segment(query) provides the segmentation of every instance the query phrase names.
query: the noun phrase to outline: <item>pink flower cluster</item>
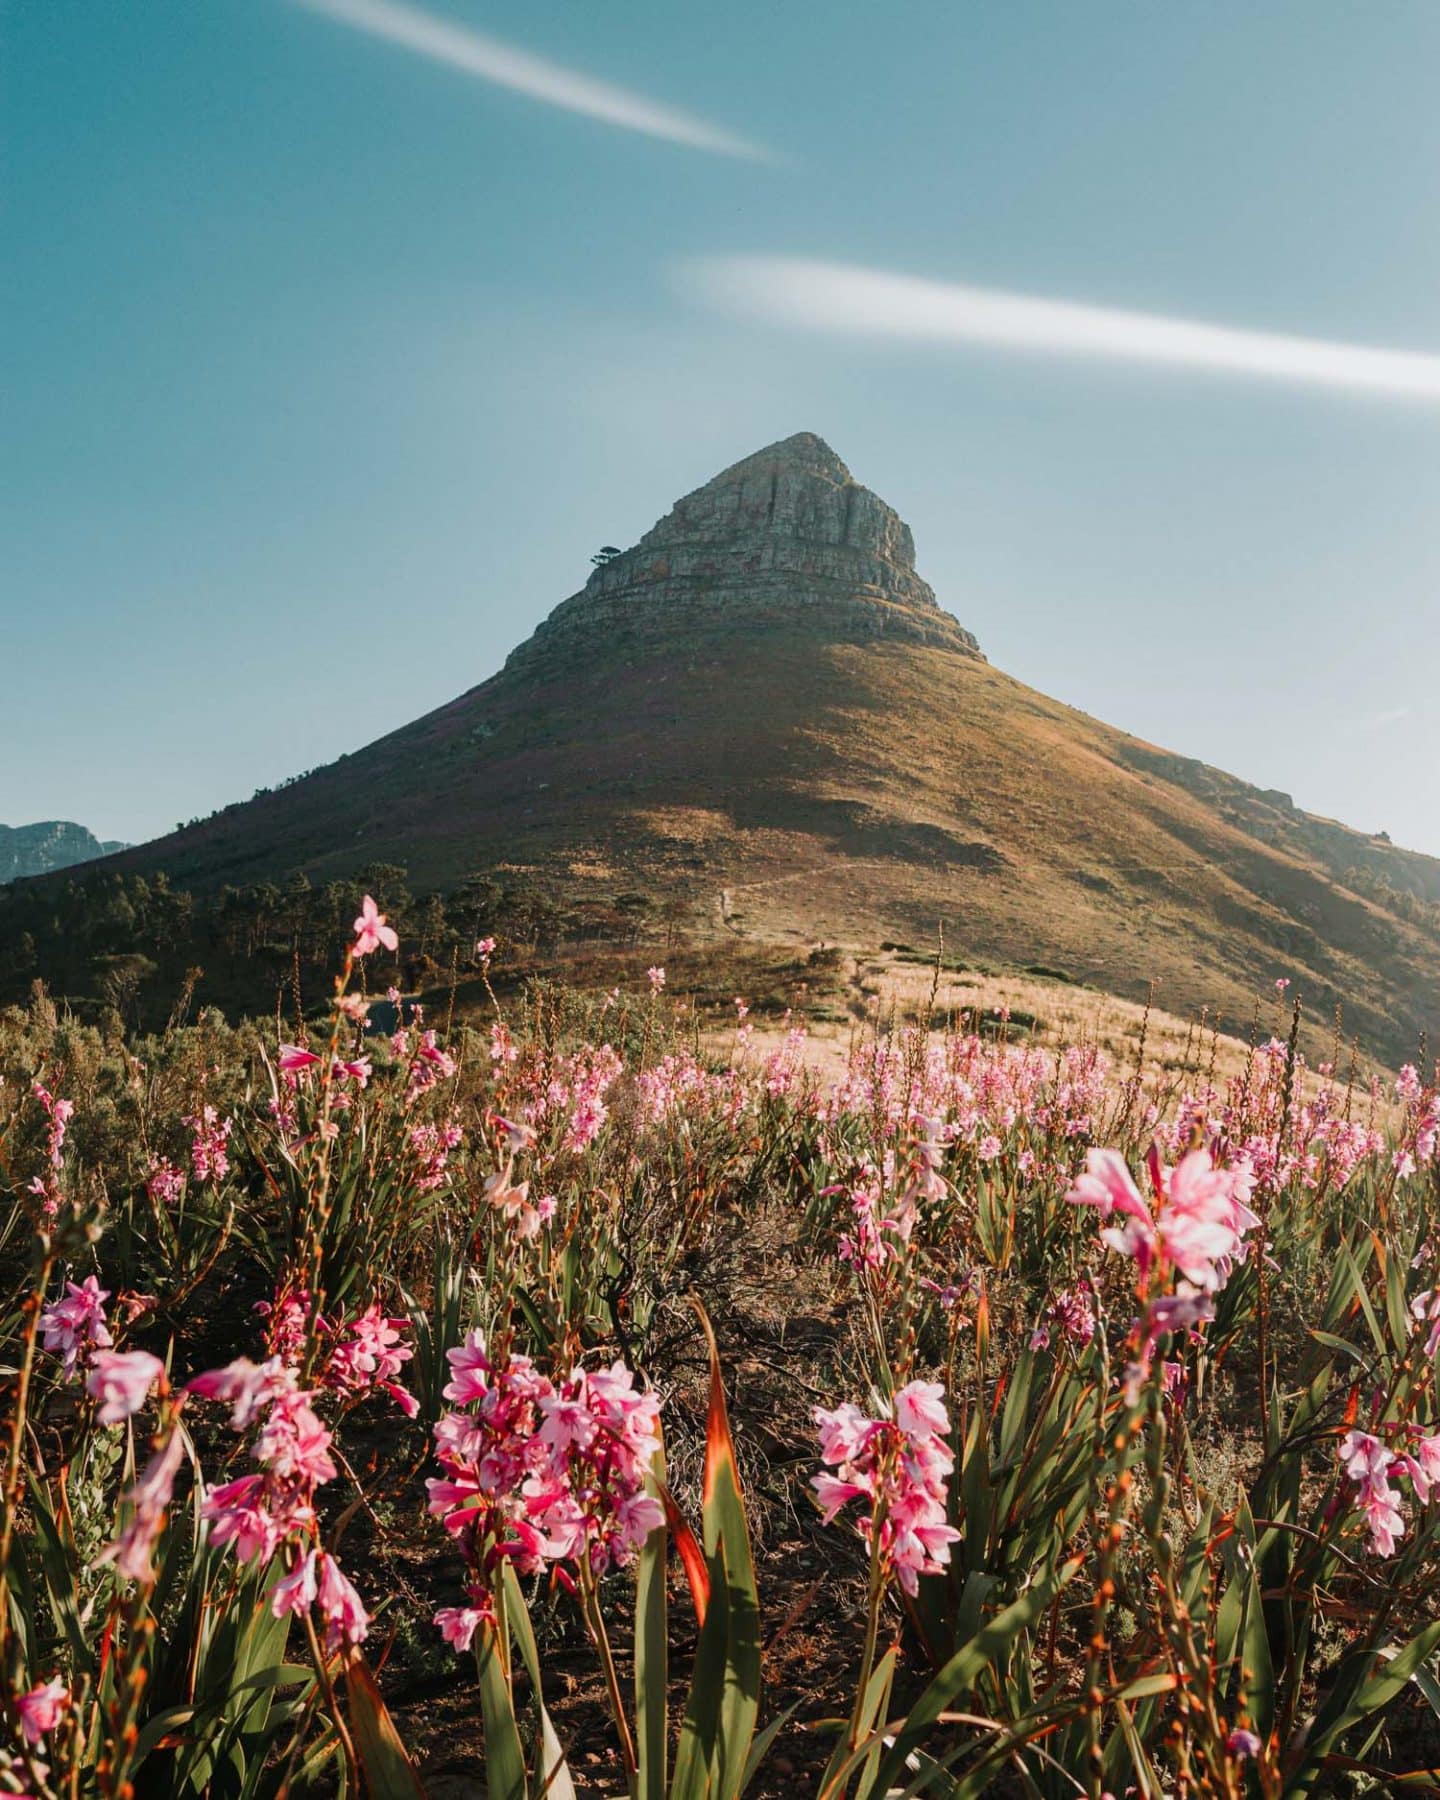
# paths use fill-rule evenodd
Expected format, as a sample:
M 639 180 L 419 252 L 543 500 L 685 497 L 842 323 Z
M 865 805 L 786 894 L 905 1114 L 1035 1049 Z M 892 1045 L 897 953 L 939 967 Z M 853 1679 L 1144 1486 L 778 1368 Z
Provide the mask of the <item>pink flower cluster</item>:
M 1374 1124 L 1352 1116 L 1355 1095 L 1335 1082 L 1333 1066 L 1320 1064 L 1317 1083 L 1298 1054 L 1290 1067 L 1291 1049 L 1284 1040 L 1272 1038 L 1252 1051 L 1247 1067 L 1220 1091 L 1210 1084 L 1181 1096 L 1167 1135 L 1171 1155 L 1179 1156 L 1188 1145 L 1193 1125 L 1213 1120 L 1218 1133 L 1235 1149 L 1230 1161 L 1247 1160 L 1258 1183 L 1279 1189 L 1297 1181 L 1312 1192 L 1339 1191 L 1365 1161 L 1378 1158 L 1385 1148 L 1385 1136 Z M 1368 1092 L 1373 1109 L 1380 1095 L 1373 1083 Z
M 1031 1349 L 1043 1349 L 1050 1345 L 1053 1331 L 1058 1331 L 1062 1339 L 1083 1348 L 1093 1340 L 1097 1326 L 1094 1295 L 1088 1281 L 1082 1281 L 1075 1290 L 1066 1289 L 1059 1292 L 1048 1305 L 1039 1325 L 1032 1333 L 1029 1341 Z
M 1223 1287 L 1235 1262 L 1245 1255 L 1244 1235 L 1260 1222 L 1247 1203 L 1254 1186 L 1249 1164 L 1218 1168 L 1208 1150 L 1193 1150 L 1168 1171 L 1153 1157 L 1150 1175 L 1156 1203 L 1153 1210 L 1142 1198 L 1121 1155 L 1110 1149 L 1091 1149 L 1087 1154 L 1086 1167 L 1067 1196 L 1073 1204 L 1094 1205 L 1106 1227 L 1099 1236 L 1110 1247 L 1136 1260 L 1142 1282 L 1159 1256 L 1196 1288 L 1213 1293 Z M 1117 1214 L 1120 1224 L 1107 1223 Z
M 660 1446 L 658 1398 L 635 1388 L 633 1375 L 621 1361 L 593 1373 L 580 1368 L 554 1383 L 521 1354 L 492 1362 L 483 1334 L 474 1330 L 463 1345 L 447 1352 L 453 1376 L 443 1392 L 454 1405 L 433 1430 L 444 1478 L 428 1480 L 430 1510 L 461 1544 L 472 1572 L 465 1607 L 442 1609 L 435 1621 L 449 1642 L 463 1649 L 489 1611 L 497 1567 L 506 1559 L 525 1575 L 550 1566 L 564 1579 L 581 1566 L 598 1575 L 629 1563 L 664 1517 L 663 1507 L 647 1490 L 647 1480 Z
M 69 1122 L 74 1112 L 74 1102 L 62 1098 L 58 1099 L 38 1080 L 32 1084 L 32 1093 L 46 1112 L 48 1123 L 46 1138 L 46 1169 L 28 1184 L 28 1190 L 41 1201 L 44 1218 L 52 1221 L 59 1212 L 61 1197 L 58 1173 L 63 1164 L 63 1153 Z
M 291 1558 L 289 1570 L 272 1588 L 271 1606 L 276 1618 L 318 1605 L 326 1625 L 329 1647 L 362 1641 L 368 1630 L 368 1615 L 356 1591 L 331 1558 L 307 1545 L 318 1530 L 313 1498 L 318 1487 L 335 1478 L 336 1466 L 329 1453 L 333 1436 L 309 1405 L 314 1394 L 300 1389 L 295 1371 L 276 1355 L 258 1366 L 245 1357 L 190 1381 L 189 1392 L 231 1405 L 231 1429 L 240 1432 L 259 1422 L 251 1453 L 261 1471 L 208 1489 L 201 1508 L 215 1546 L 233 1543 L 238 1559 L 264 1566 L 280 1552 Z
M 184 1196 L 186 1181 L 185 1173 L 164 1157 L 157 1157 L 151 1162 L 145 1183 L 146 1192 L 152 1201 L 161 1206 L 170 1207 L 177 1205 Z
M 37 1080 L 32 1086 L 32 1093 L 45 1110 L 49 1121 L 46 1146 L 47 1158 L 52 1167 L 57 1169 L 62 1166 L 64 1146 L 69 1122 L 74 1113 L 74 1103 L 67 1099 L 55 1097 Z
M 334 1478 L 337 1469 L 328 1452 L 332 1436 L 309 1405 L 312 1393 L 300 1390 L 296 1372 L 275 1356 L 258 1365 L 243 1356 L 223 1368 L 205 1372 L 188 1383 L 190 1393 L 231 1405 L 231 1428 L 240 1433 L 259 1422 L 251 1456 L 263 1470 L 208 1489 L 201 1510 L 211 1527 L 212 1544 L 233 1543 L 241 1561 L 267 1563 L 283 1543 L 311 1534 L 316 1524 L 312 1498 L 317 1487 Z
M 734 1067 L 717 1072 L 709 1069 L 689 1052 L 667 1054 L 654 1065 L 640 1071 L 634 1078 L 640 1115 L 645 1125 L 658 1126 L 672 1119 L 680 1121 L 683 1128 L 701 1119 L 714 1119 L 733 1127 L 744 1113 L 748 1099 L 745 1084 Z
M 44 1349 L 61 1357 L 61 1378 L 71 1382 L 84 1374 L 87 1393 L 98 1402 L 96 1421 L 103 1425 L 122 1423 L 138 1411 L 166 1370 L 160 1359 L 147 1351 L 118 1352 L 112 1348 L 114 1340 L 106 1320 L 105 1302 L 110 1296 L 92 1274 L 81 1283 L 67 1282 L 65 1294 L 43 1310 L 38 1321 Z
M 417 1416 L 419 1400 L 396 1380 L 406 1362 L 414 1356 L 414 1349 L 401 1340 L 409 1321 L 386 1317 L 377 1301 L 335 1335 L 335 1342 L 319 1378 L 322 1386 L 347 1396 L 357 1396 L 379 1387 L 395 1401 L 408 1418 Z
M 413 1358 L 413 1348 L 402 1341 L 409 1321 L 386 1316 L 378 1302 L 372 1302 L 363 1313 L 349 1321 L 317 1315 L 312 1323 L 320 1346 L 313 1374 L 317 1387 L 352 1399 L 378 1388 L 387 1393 L 408 1417 L 416 1416 L 419 1401 L 397 1381 L 404 1364 Z M 266 1347 L 270 1354 L 286 1367 L 300 1362 L 310 1324 L 310 1295 L 303 1289 L 285 1287 L 272 1302 L 260 1302 L 256 1308 L 266 1320 Z
M 277 1066 L 289 1088 L 295 1088 L 304 1076 L 324 1064 L 324 1057 L 301 1045 L 285 1043 L 278 1047 Z M 333 1058 L 330 1065 L 330 1075 L 333 1082 L 352 1080 L 363 1091 L 374 1072 L 370 1058 L 364 1056 L 349 1061 Z
M 229 1119 L 221 1120 L 215 1107 L 206 1104 L 197 1115 L 187 1116 L 183 1122 L 192 1130 L 191 1163 L 196 1182 L 219 1181 L 229 1172 L 228 1143 L 234 1123 Z
M 1426 1436 L 1411 1428 L 1407 1435 L 1407 1448 L 1396 1452 L 1372 1434 L 1351 1428 L 1338 1446 L 1341 1466 L 1353 1490 L 1352 1498 L 1369 1534 L 1370 1548 L 1376 1555 L 1392 1556 L 1405 1528 L 1405 1516 L 1401 1509 L 1402 1494 L 1391 1485 L 1391 1477 L 1408 1479 L 1423 1506 L 1440 1487 L 1440 1432 Z
M 1396 1082 L 1396 1093 L 1406 1112 L 1393 1162 L 1398 1173 L 1407 1176 L 1434 1160 L 1440 1137 L 1440 1096 L 1433 1087 L 1424 1087 L 1415 1066 L 1406 1064 Z
M 463 1141 L 462 1129 L 451 1120 L 442 1125 L 423 1123 L 411 1127 L 408 1136 L 409 1147 L 416 1163 L 415 1186 L 420 1193 L 432 1192 L 441 1187 L 446 1181 L 450 1157 Z
M 852 1219 L 850 1229 L 840 1234 L 836 1248 L 839 1261 L 875 1272 L 901 1256 L 912 1235 L 916 1214 L 913 1202 L 904 1192 L 887 1191 L 893 1171 L 893 1155 L 887 1155 L 884 1174 L 868 1161 L 862 1163 L 848 1185 L 824 1191 L 830 1193 L 848 1192 Z
M 438 1044 L 436 1031 L 427 1028 L 420 1035 L 409 1062 L 405 1100 L 406 1107 L 412 1106 L 435 1085 L 454 1076 L 457 1066 L 453 1056 Z
M 809 1036 L 803 1028 L 795 1027 L 787 1031 L 780 1047 L 765 1059 L 761 1072 L 761 1082 L 764 1093 L 774 1098 L 788 1096 L 800 1089 L 804 1072 L 804 1053 Z
M 940 1573 L 950 1561 L 950 1546 L 962 1535 L 947 1523 L 947 1483 L 955 1462 L 948 1441 L 950 1427 L 941 1384 L 914 1380 L 896 1392 L 889 1418 L 868 1418 L 849 1402 L 833 1410 L 817 1408 L 814 1415 L 819 1431 L 821 1459 L 829 1468 L 811 1479 L 827 1524 L 855 1499 L 864 1502 L 865 1514 L 857 1523 L 861 1537 L 879 1551 L 907 1594 L 916 1594 L 920 1574 Z
M 1095 1045 L 1069 1047 L 1057 1054 L 1031 1047 L 996 1043 L 974 1034 L 955 1035 L 939 1043 L 917 1028 L 859 1046 L 827 1102 L 826 1115 L 836 1121 L 848 1113 L 882 1120 L 890 1132 L 900 1134 L 908 1120 L 921 1115 L 944 1121 L 946 1142 L 971 1149 L 984 1162 L 995 1163 L 1007 1156 L 1028 1157 L 1027 1175 L 1048 1160 L 1048 1145 L 1090 1134 L 1108 1096 L 1109 1059 Z
M 325 1623 L 327 1648 L 333 1652 L 343 1643 L 353 1645 L 363 1641 L 369 1630 L 369 1616 L 358 1594 L 333 1557 L 322 1550 L 311 1548 L 300 1555 L 288 1572 L 276 1582 L 271 1594 L 271 1610 L 277 1618 L 290 1614 L 302 1615 L 316 1604 Z

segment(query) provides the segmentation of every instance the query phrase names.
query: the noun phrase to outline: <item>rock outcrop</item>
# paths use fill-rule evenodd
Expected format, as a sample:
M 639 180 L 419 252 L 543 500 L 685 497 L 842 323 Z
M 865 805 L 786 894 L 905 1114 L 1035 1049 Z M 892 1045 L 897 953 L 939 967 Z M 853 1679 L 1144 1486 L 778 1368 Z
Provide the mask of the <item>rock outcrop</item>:
M 73 866 L 128 847 L 124 843 L 100 841 L 86 828 L 70 821 L 43 821 L 19 827 L 0 826 L 0 884 Z
M 582 653 L 600 637 L 610 644 L 717 626 L 747 633 L 779 623 L 836 641 L 861 641 L 882 637 L 938 646 L 978 659 L 977 640 L 937 603 L 933 590 L 915 571 L 911 530 L 882 499 L 855 481 L 835 451 L 813 433 L 798 433 L 738 462 L 681 500 L 634 546 L 598 566 L 582 591 L 562 603 L 510 659 L 510 668 Z

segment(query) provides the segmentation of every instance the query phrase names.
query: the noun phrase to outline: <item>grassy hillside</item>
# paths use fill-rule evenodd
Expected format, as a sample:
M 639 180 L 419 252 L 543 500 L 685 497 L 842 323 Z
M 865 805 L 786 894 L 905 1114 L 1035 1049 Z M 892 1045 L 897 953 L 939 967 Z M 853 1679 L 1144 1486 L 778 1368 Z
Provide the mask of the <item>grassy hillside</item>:
M 1017 965 L 1045 962 L 1123 996 L 1142 997 L 1152 982 L 1172 1012 L 1208 1007 L 1239 1025 L 1278 976 L 1292 979 L 1313 1018 L 1344 1005 L 1347 1028 L 1377 1053 L 1402 1057 L 1440 1013 L 1440 953 L 1428 895 L 1440 893 L 1440 864 L 1294 811 L 1286 799 L 1162 752 L 1037 693 L 975 658 L 912 642 L 833 643 L 780 621 L 759 634 L 718 629 L 652 634 L 642 648 L 526 659 L 437 712 L 297 783 L 110 861 L 109 868 L 156 871 L 199 891 L 302 872 L 321 883 L 381 860 L 405 865 L 415 890 L 452 889 L 477 871 L 527 875 L 568 898 L 637 892 L 664 899 L 692 931 L 779 942 L 930 940 L 941 924 L 956 952 Z

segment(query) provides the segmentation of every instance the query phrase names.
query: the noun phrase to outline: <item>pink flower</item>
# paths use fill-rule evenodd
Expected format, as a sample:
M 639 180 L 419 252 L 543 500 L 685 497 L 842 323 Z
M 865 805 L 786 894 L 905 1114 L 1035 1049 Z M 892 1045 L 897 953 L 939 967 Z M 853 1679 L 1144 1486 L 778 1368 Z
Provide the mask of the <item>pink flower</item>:
M 572 1449 L 587 1450 L 595 1440 L 598 1427 L 583 1394 L 572 1398 L 553 1395 L 543 1396 L 539 1404 L 544 1421 L 539 1434 L 541 1440 L 560 1456 Z
M 484 1333 L 475 1328 L 468 1335 L 464 1344 L 446 1351 L 446 1355 L 452 1371 L 452 1379 L 442 1391 L 443 1397 L 459 1405 L 483 1398 L 489 1390 L 492 1367 L 487 1354 Z
M 1238 1727 L 1231 1731 L 1226 1740 L 1226 1748 L 1232 1755 L 1241 1760 L 1258 1756 L 1262 1747 L 1261 1739 L 1252 1731 Z M 1278 983 L 1282 988 L 1289 983 Z
M 1357 1429 L 1350 1429 L 1340 1443 L 1339 1456 L 1346 1473 L 1352 1481 L 1362 1484 L 1384 1481 L 1393 1460 L 1392 1454 L 1378 1438 Z
M 304 1070 L 319 1064 L 324 1060 L 320 1055 L 293 1044 L 281 1044 L 278 1050 L 278 1067 L 280 1071 L 288 1073 Z
M 665 987 L 666 973 L 663 967 L 658 965 L 647 968 L 647 976 L 652 992 L 658 993 Z
M 871 1496 L 874 1488 L 869 1481 L 847 1480 L 823 1471 L 812 1478 L 811 1485 L 820 1503 L 823 1524 L 830 1524 L 844 1507 L 852 1500 Z
M 223 1368 L 202 1373 L 186 1384 L 187 1390 L 204 1398 L 227 1402 L 232 1405 L 231 1428 L 238 1431 L 246 1429 L 255 1417 L 281 1395 L 296 1392 L 296 1377 L 276 1355 L 260 1366 L 242 1356 Z
M 65 1296 L 41 1312 L 40 1326 L 44 1348 L 62 1356 L 62 1371 L 66 1379 L 74 1379 L 79 1364 L 89 1350 L 111 1346 L 113 1340 L 105 1323 L 104 1302 L 110 1297 L 109 1291 L 99 1288 L 97 1279 L 92 1274 L 80 1284 L 67 1282 Z
M 154 1546 L 165 1524 L 166 1511 L 172 1500 L 174 1481 L 184 1455 L 184 1441 L 178 1428 L 173 1428 L 164 1445 L 152 1456 L 144 1470 L 124 1498 L 132 1510 L 129 1521 L 118 1539 L 101 1552 L 100 1561 L 113 1561 L 122 1577 L 139 1582 L 148 1582 L 154 1575 L 151 1559 Z
M 1371 1548 L 1376 1554 L 1387 1557 L 1394 1554 L 1397 1541 L 1404 1533 L 1404 1520 L 1398 1506 L 1398 1495 L 1386 1485 L 1382 1484 L 1362 1491 L 1359 1508 L 1370 1532 Z
M 478 940 L 475 946 L 475 955 L 481 962 L 488 962 L 496 949 L 496 939 L 492 936 L 486 936 Z
M 418 1412 L 418 1401 L 394 1380 L 415 1351 L 401 1340 L 409 1321 L 385 1317 L 378 1303 L 374 1303 L 349 1326 L 350 1336 L 336 1344 L 322 1377 L 324 1387 L 355 1394 L 377 1387 L 383 1388 L 411 1418 Z
M 69 1701 L 68 1689 L 58 1675 L 48 1682 L 18 1696 L 16 1703 L 23 1735 L 30 1745 L 35 1745 L 54 1728 Z
M 512 1156 L 533 1148 L 537 1139 L 537 1133 L 534 1127 L 526 1123 L 513 1121 L 496 1114 L 493 1119 L 494 1123 L 504 1135 L 506 1151 Z
M 950 1425 L 944 1401 L 944 1389 L 942 1383 L 917 1381 L 911 1382 L 897 1392 L 894 1398 L 895 1421 L 902 1433 L 909 1438 L 932 1436 L 948 1437 Z
M 97 1422 L 106 1425 L 120 1423 L 140 1409 L 154 1384 L 165 1374 L 164 1365 L 159 1358 L 146 1351 L 119 1352 L 104 1349 L 95 1354 L 85 1390 L 101 1403 L 96 1414 Z
M 288 1614 L 300 1615 L 307 1611 L 317 1598 L 316 1552 L 311 1550 L 300 1558 L 293 1568 L 276 1582 L 271 1594 L 271 1610 L 276 1619 L 282 1618 Z
M 813 1415 L 819 1430 L 821 1459 L 826 1463 L 837 1464 L 853 1460 L 861 1453 L 875 1427 L 853 1403 L 845 1402 L 832 1411 L 817 1407 Z
M 1249 1170 L 1217 1169 L 1208 1151 L 1198 1150 L 1187 1154 L 1169 1174 L 1166 1202 L 1155 1225 L 1165 1253 L 1187 1279 L 1214 1292 L 1223 1285 L 1231 1262 L 1242 1253 L 1242 1234 L 1260 1222 L 1244 1203 L 1237 1190 L 1249 1191 Z
M 247 1562 L 267 1563 L 284 1535 L 279 1523 L 267 1508 L 267 1483 L 264 1475 L 256 1474 L 242 1477 L 208 1491 L 202 1504 L 202 1517 L 211 1525 L 210 1541 L 216 1548 L 233 1541 L 237 1558 Z
M 463 1651 L 469 1649 L 476 1630 L 487 1615 L 484 1611 L 475 1607 L 441 1608 L 434 1614 L 433 1622 L 440 1630 L 443 1637 L 453 1648 Z
M 1404 1518 L 1399 1507 L 1400 1496 L 1389 1484 L 1389 1477 L 1396 1472 L 1415 1474 L 1412 1459 L 1397 1456 L 1382 1442 L 1371 1434 L 1354 1429 L 1346 1433 L 1339 1447 L 1339 1456 L 1344 1472 L 1357 1489 L 1355 1501 L 1370 1534 L 1370 1547 L 1377 1555 L 1388 1556 L 1394 1553 L 1396 1542 L 1404 1532 Z
M 1440 1434 L 1420 1437 L 1414 1448 L 1414 1458 L 1419 1472 L 1412 1471 L 1412 1479 L 1422 1502 L 1427 1501 L 1432 1488 L 1440 1487 Z
M 352 950 L 353 956 L 364 957 L 382 945 L 392 952 L 398 950 L 398 936 L 379 911 L 373 898 L 367 894 L 362 901 L 361 913 L 354 922 L 356 937 Z
M 368 1633 L 369 1617 L 357 1592 L 332 1557 L 322 1552 L 318 1558 L 318 1605 L 327 1622 L 327 1646 L 333 1649 L 341 1642 L 356 1644 L 362 1641 Z
M 299 1394 L 285 1394 L 274 1402 L 253 1447 L 256 1460 L 265 1464 L 282 1480 L 294 1479 L 310 1485 L 319 1485 L 334 1479 L 337 1470 L 327 1451 L 333 1436 Z
M 1076 1180 L 1067 1197 L 1072 1204 L 1087 1204 L 1096 1206 L 1102 1221 L 1107 1221 L 1116 1210 L 1149 1223 L 1150 1215 L 1122 1157 L 1114 1150 L 1093 1148 L 1087 1152 L 1085 1169 Z
M 1173 1295 L 1162 1296 L 1151 1302 L 1146 1310 L 1142 1333 L 1142 1356 L 1148 1361 L 1160 1339 L 1172 1333 L 1192 1329 L 1195 1325 L 1214 1319 L 1214 1301 L 1211 1295 L 1182 1281 Z

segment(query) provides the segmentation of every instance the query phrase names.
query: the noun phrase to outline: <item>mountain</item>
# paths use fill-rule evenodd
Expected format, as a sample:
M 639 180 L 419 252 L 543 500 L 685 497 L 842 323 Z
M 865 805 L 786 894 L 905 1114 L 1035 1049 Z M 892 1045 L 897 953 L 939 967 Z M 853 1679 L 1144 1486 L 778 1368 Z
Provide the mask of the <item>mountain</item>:
M 65 868 L 127 848 L 122 842 L 98 840 L 87 828 L 69 821 L 44 821 L 19 827 L 0 826 L 0 884 Z
M 379 860 L 407 865 L 414 888 L 450 888 L 479 870 L 544 882 L 570 896 L 645 895 L 687 915 L 692 929 L 787 941 L 932 941 L 938 922 L 958 956 L 1054 966 L 1123 995 L 1143 995 L 1153 977 L 1170 1011 L 1209 1006 L 1243 1027 L 1257 993 L 1290 976 L 1313 1018 L 1344 1004 L 1347 1029 L 1388 1056 L 1412 1054 L 1419 1031 L 1440 1022 L 1440 862 L 1300 811 L 1288 798 L 1150 745 L 1033 691 L 988 664 L 975 641 L 917 574 L 910 529 L 816 436 L 803 432 L 744 459 L 677 503 L 632 549 L 603 553 L 582 591 L 560 604 L 494 677 L 424 718 L 294 783 L 115 859 L 110 868 L 166 872 L 175 884 L 202 890 L 303 872 L 321 882 Z

